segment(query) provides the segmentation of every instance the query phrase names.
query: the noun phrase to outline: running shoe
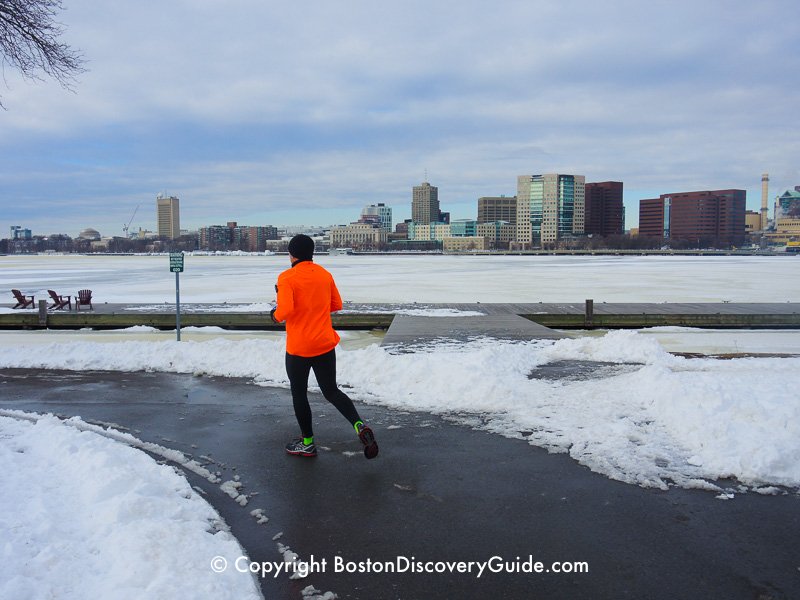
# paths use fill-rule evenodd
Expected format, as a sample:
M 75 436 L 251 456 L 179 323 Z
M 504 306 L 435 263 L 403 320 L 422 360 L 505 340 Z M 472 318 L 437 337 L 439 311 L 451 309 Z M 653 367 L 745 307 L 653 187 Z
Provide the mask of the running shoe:
M 286 452 L 291 455 L 309 457 L 317 457 L 317 451 L 314 443 L 309 444 L 305 444 L 301 438 L 299 438 L 294 440 L 286 445 Z
M 378 454 L 379 449 L 372 431 L 370 428 L 362 423 L 358 425 L 358 436 L 364 447 L 364 454 L 367 459 L 375 458 Z

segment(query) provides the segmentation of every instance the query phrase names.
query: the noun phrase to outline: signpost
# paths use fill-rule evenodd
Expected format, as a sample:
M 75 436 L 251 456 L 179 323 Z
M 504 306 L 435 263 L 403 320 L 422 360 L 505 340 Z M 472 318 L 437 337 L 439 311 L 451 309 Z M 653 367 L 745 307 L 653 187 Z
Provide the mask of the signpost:
M 180 341 L 180 298 L 179 275 L 184 269 L 184 257 L 183 253 L 170 253 L 169 257 L 170 265 L 170 271 L 175 273 L 176 289 L 176 323 L 177 341 Z

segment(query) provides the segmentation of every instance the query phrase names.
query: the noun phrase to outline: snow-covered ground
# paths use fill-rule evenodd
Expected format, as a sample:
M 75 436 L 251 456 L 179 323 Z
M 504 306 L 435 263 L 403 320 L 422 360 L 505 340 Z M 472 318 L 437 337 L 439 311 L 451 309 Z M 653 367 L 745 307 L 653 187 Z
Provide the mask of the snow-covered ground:
M 89 430 L 79 418 L 64 422 L 52 416 L 31 417 L 6 410 L 0 417 L 0 472 L 3 476 L 0 491 L 0 599 L 48 598 L 84 600 L 88 598 L 142 599 L 205 598 L 258 599 L 262 596 L 252 576 L 232 568 L 218 574 L 210 567 L 212 559 L 221 557 L 232 564 L 245 553 L 217 513 L 172 467 L 160 464 L 143 452 Z
M 403 410 L 428 411 L 509 437 L 520 437 L 555 452 L 567 452 L 577 461 L 606 476 L 637 485 L 665 488 L 670 484 L 721 490 L 729 484 L 712 485 L 716 479 L 733 478 L 753 490 L 777 485 L 800 489 L 800 400 L 795 392 L 800 386 L 800 358 L 686 359 L 669 355 L 653 336 L 621 330 L 604 335 L 557 341 L 511 342 L 484 340 L 455 344 L 438 343 L 412 352 L 397 352 L 371 344 L 348 344 L 347 335 L 337 361 L 340 383 L 351 386 L 351 394 L 359 400 Z M 287 387 L 282 337 L 256 339 L 208 336 L 204 342 L 199 335 L 192 341 L 70 341 L 0 347 L 0 367 L 27 367 L 82 370 L 163 371 L 251 378 L 263 385 Z M 560 377 L 542 367 L 562 363 L 601 362 L 578 377 Z

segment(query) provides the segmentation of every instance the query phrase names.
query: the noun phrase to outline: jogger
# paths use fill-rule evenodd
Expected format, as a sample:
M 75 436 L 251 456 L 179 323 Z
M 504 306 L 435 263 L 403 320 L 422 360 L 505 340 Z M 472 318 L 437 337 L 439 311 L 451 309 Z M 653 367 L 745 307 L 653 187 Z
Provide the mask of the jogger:
M 342 301 L 332 276 L 327 270 L 313 263 L 314 242 L 309 236 L 297 235 L 289 242 L 290 268 L 279 275 L 277 287 L 277 305 L 270 313 L 274 322 L 286 321 L 286 369 L 290 382 L 295 413 L 303 437 L 288 443 L 285 450 L 292 455 L 314 457 L 317 453 L 313 438 L 312 415 L 307 395 L 309 373 L 313 369 L 323 394 L 353 426 L 364 448 L 366 458 L 374 458 L 379 452 L 372 430 L 362 422 L 350 398 L 338 388 L 336 381 L 336 366 L 335 347 L 340 339 L 332 326 L 330 314 L 342 309 Z

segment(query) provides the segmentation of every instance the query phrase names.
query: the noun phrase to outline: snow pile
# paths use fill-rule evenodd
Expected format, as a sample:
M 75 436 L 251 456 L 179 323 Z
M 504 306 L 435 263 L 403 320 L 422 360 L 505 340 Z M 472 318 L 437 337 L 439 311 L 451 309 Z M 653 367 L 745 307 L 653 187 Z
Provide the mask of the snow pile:
M 258 302 L 260 303 L 236 304 L 209 304 L 181 303 L 181 313 L 237 313 L 241 312 L 246 313 L 268 313 L 275 307 L 274 303 Z M 137 312 L 154 312 L 175 311 L 175 303 L 165 303 L 163 304 L 149 304 L 138 306 L 126 306 L 123 310 Z
M 656 327 L 640 330 L 641 334 L 655 338 L 662 346 L 676 352 L 697 352 L 705 354 L 756 353 L 774 353 L 795 354 L 800 353 L 800 333 L 796 330 L 785 329 L 781 330 L 749 329 L 715 330 L 685 327 Z
M 0 367 L 43 368 L 75 370 L 154 371 L 216 375 L 220 376 L 256 378 L 279 385 L 288 385 L 285 370 L 285 344 L 280 340 L 259 340 L 247 339 L 240 341 L 217 338 L 205 342 L 185 341 L 158 341 L 87 342 L 39 344 L 27 348 L 18 344 L 14 348 L 0 347 Z
M 246 506 L 248 502 L 248 497 L 240 493 L 240 489 L 243 485 L 238 481 L 229 480 L 220 485 L 220 488 L 230 497 L 236 502 L 242 506 Z
M 486 313 L 477 311 L 463 310 L 448 308 L 430 308 L 410 309 L 406 308 L 397 310 L 395 314 L 400 314 L 412 316 L 433 317 L 460 317 L 481 316 L 485 316 Z
M 622 331 L 596 337 L 550 341 L 516 342 L 482 339 L 464 343 L 440 343 L 398 354 L 377 346 L 337 351 L 339 380 L 353 398 L 398 409 L 431 412 L 510 437 L 525 439 L 552 452 L 564 452 L 595 471 L 624 482 L 663 489 L 670 485 L 722 489 L 731 483 L 714 483 L 730 476 L 755 489 L 773 486 L 800 487 L 800 400 L 795 392 L 800 386 L 800 358 L 753 358 L 730 360 L 686 359 L 670 355 L 650 336 Z M 251 378 L 263 385 L 288 387 L 284 365 L 284 343 L 280 340 L 215 340 L 179 342 L 64 343 L 0 349 L 0 367 L 64 368 L 78 370 L 165 371 Z M 580 362 L 620 365 L 619 370 L 596 369 L 596 376 L 581 379 L 536 377 L 536 368 L 545 366 Z
M 388 313 L 412 316 L 433 317 L 460 317 L 485 316 L 486 313 L 477 311 L 448 308 L 421 307 L 419 308 L 396 307 L 391 306 L 383 308 L 370 307 L 358 308 L 345 308 L 336 314 L 384 314 Z
M 0 470 L 3 474 L 3 484 L 0 488 L 0 531 L 4 532 L 0 551 L 0 598 L 131 598 L 262 598 L 252 577 L 232 569 L 217 574 L 211 569 L 212 558 L 221 557 L 231 564 L 244 553 L 217 514 L 173 468 L 158 464 L 144 453 L 90 431 L 82 431 L 51 416 L 40 417 L 35 423 L 0 415 Z
M 366 306 L 359 308 L 344 308 L 336 314 L 384 314 L 388 313 L 432 317 L 452 317 L 483 316 L 487 313 L 478 311 L 449 308 L 425 307 L 410 307 L 406 306 L 390 306 L 384 307 Z M 181 313 L 268 313 L 275 307 L 275 303 L 225 304 L 185 304 L 181 303 Z M 163 304 L 149 304 L 123 307 L 125 311 L 148 313 L 161 313 L 175 310 L 175 305 L 170 303 Z M 12 309 L 7 309 L 10 313 Z

